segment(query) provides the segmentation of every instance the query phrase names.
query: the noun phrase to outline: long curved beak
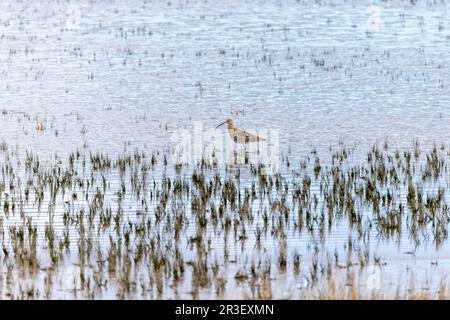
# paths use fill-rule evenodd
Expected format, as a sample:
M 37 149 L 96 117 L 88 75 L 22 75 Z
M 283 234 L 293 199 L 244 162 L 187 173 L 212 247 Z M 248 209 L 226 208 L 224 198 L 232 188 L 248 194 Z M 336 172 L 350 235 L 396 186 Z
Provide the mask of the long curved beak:
M 217 126 L 216 129 L 218 128 L 228 122 L 226 121 L 222 123 Z

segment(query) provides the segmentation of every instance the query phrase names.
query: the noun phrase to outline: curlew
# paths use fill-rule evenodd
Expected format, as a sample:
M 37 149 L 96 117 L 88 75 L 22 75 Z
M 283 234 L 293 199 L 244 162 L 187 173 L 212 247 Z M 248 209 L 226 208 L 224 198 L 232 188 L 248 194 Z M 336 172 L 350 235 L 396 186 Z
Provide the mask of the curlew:
M 216 127 L 216 129 L 226 123 L 227 125 L 228 132 L 230 137 L 235 143 L 240 144 L 246 144 L 254 142 L 265 141 L 266 139 L 237 128 L 233 127 L 233 123 L 232 119 L 227 119 L 227 120 Z

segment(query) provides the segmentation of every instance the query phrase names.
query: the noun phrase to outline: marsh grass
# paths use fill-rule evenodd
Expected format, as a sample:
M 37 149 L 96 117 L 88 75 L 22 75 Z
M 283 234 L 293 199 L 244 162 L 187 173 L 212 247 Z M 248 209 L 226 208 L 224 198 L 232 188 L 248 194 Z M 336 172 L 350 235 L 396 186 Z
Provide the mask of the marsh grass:
M 67 296 L 89 299 L 106 297 L 129 298 L 206 297 L 267 299 L 280 297 L 325 299 L 404 298 L 448 298 L 447 284 L 440 278 L 439 287 L 424 292 L 406 291 L 408 281 L 400 282 L 395 289 L 382 282 L 383 292 L 370 292 L 363 280 L 368 266 L 377 265 L 382 271 L 390 261 L 379 256 L 370 244 L 374 239 L 395 243 L 406 233 L 417 249 L 424 243 L 432 243 L 437 250 L 447 241 L 449 214 L 447 201 L 449 153 L 444 147 L 434 147 L 430 152 L 422 151 L 415 142 L 413 150 L 391 150 L 386 142 L 383 147 L 373 146 L 361 163 L 351 159 L 354 146 L 330 151 L 330 160 L 307 157 L 296 166 L 285 156 L 281 172 L 274 175 L 263 174 L 263 165 L 218 167 L 203 159 L 197 166 L 177 164 L 171 168 L 166 153 L 154 152 L 150 156 L 137 150 L 112 158 L 106 154 L 75 150 L 66 160 L 55 156 L 54 160 L 42 162 L 36 153 L 26 152 L 24 161 L 13 162 L 6 146 L 0 169 L 0 205 L 3 214 L 0 220 L 2 281 L 0 286 L 3 297 L 40 298 Z M 327 240 L 343 222 L 346 226 L 348 240 L 343 249 L 326 250 Z M 280 295 L 277 288 L 283 285 L 284 278 L 291 283 L 290 289 Z M 68 266 L 76 266 L 76 271 L 68 275 L 64 273 Z M 422 286 L 422 280 L 415 280 L 416 286 Z M 301 247 L 295 243 L 303 238 Z

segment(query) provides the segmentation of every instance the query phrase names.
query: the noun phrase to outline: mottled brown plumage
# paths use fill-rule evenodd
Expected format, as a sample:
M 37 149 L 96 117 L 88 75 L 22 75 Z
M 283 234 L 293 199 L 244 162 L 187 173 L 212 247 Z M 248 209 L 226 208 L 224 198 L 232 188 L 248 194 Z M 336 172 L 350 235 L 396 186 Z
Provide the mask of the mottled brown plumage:
M 232 119 L 227 119 L 226 121 L 216 127 L 217 128 L 226 123 L 227 125 L 228 132 L 230 136 L 230 137 L 235 143 L 242 144 L 247 144 L 253 142 L 265 141 L 265 139 L 256 135 L 250 133 L 240 129 L 234 127 Z

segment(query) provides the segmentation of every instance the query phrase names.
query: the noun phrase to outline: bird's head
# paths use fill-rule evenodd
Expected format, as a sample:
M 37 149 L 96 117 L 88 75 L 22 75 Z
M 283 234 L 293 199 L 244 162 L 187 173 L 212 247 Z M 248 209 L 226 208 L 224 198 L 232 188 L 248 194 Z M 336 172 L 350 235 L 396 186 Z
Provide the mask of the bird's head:
M 220 124 L 216 127 L 216 129 L 225 124 L 227 124 L 228 129 L 234 128 L 233 127 L 233 123 L 232 119 L 228 118 L 230 119 L 228 119 L 224 122 Z

